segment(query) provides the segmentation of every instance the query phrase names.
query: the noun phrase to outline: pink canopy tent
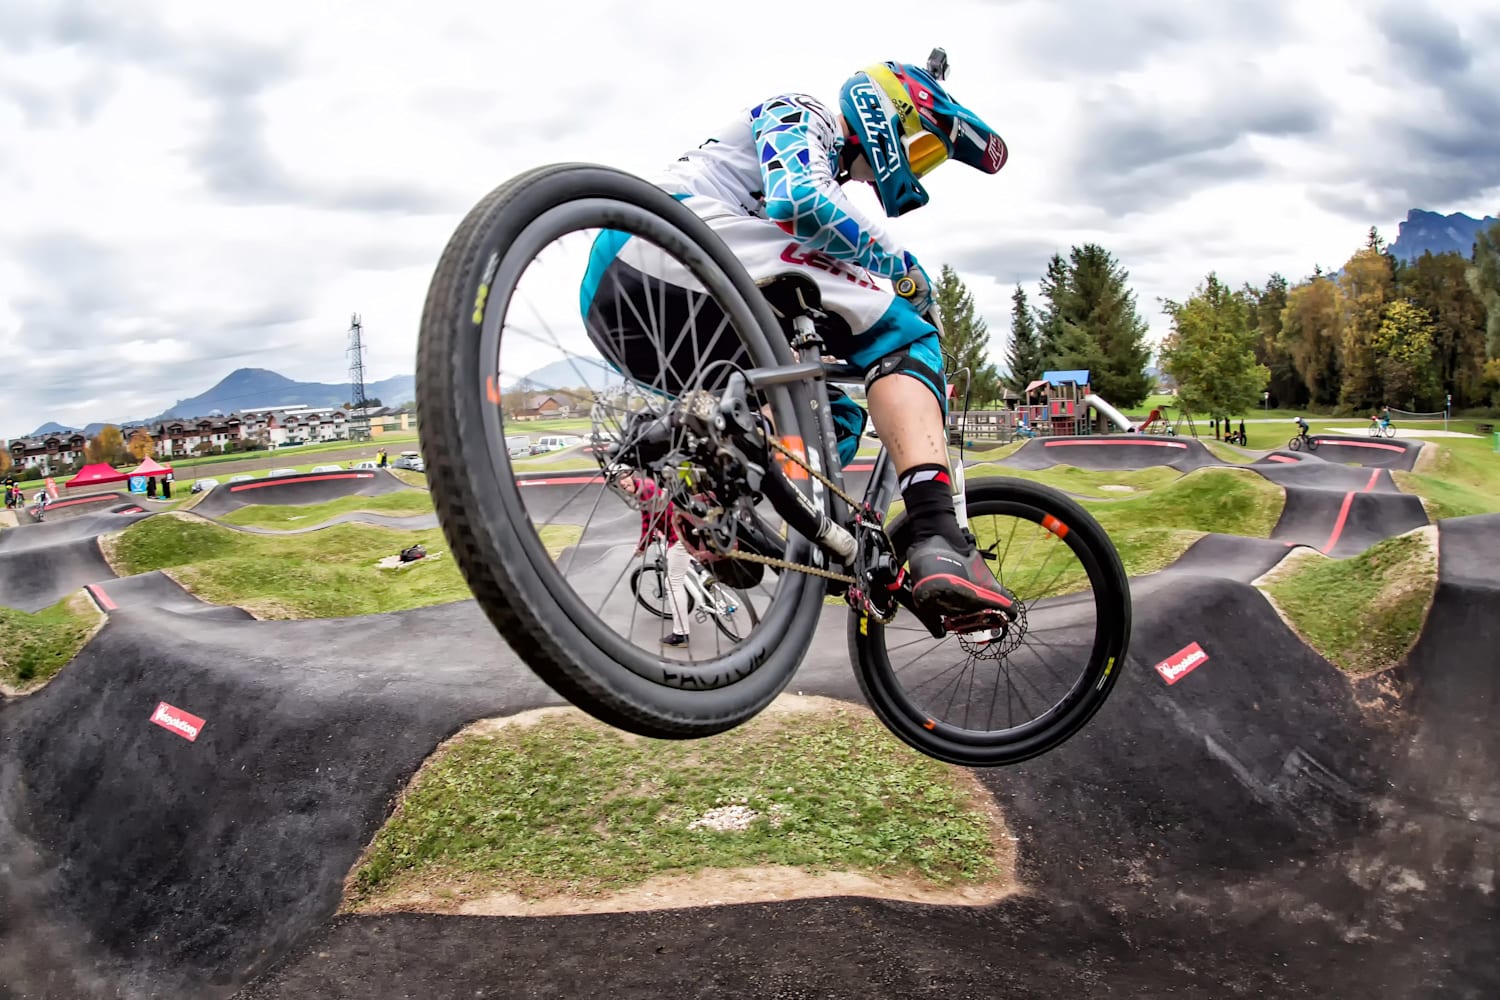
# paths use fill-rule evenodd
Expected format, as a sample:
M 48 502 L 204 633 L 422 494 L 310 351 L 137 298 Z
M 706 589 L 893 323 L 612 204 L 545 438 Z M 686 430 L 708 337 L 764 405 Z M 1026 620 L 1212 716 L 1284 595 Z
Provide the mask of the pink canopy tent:
M 91 486 L 122 482 L 128 480 L 130 473 L 121 472 L 104 463 L 96 463 L 85 466 L 73 477 L 64 484 L 66 488 L 73 488 L 81 486 Z
M 134 476 L 162 476 L 172 471 L 171 465 L 164 466 L 156 462 L 154 458 L 148 456 L 138 467 L 127 475 Z

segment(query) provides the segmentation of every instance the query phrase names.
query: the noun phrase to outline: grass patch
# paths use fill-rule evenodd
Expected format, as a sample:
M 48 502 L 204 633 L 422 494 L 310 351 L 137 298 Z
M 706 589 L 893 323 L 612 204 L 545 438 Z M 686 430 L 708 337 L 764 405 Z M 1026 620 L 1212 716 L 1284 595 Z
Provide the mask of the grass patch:
M 396 611 L 468 599 L 471 595 L 438 529 L 411 531 L 344 523 L 311 533 L 283 536 L 249 535 L 194 518 L 156 517 L 131 525 L 113 540 L 110 556 L 121 576 L 168 569 L 187 588 L 210 603 L 238 605 L 263 618 L 331 618 Z M 418 542 L 426 548 L 430 558 L 403 569 L 383 569 L 376 562 Z M 578 539 L 579 529 L 573 526 L 547 526 L 540 531 L 553 557 Z
M 1392 471 L 1393 479 L 1403 491 L 1419 495 L 1432 520 L 1477 514 L 1500 513 L 1500 455 L 1490 451 L 1487 443 L 1449 439 L 1437 446 L 1435 458 L 1419 472 Z
M 1283 490 L 1250 470 L 1205 468 L 1196 470 L 1146 496 L 1110 503 L 1084 502 L 1117 546 L 1128 574 L 1137 575 L 1158 571 L 1175 560 L 1204 533 L 1214 532 L 1262 538 L 1268 537 L 1280 516 L 1284 500 Z
M 1211 437 L 1206 439 L 1199 439 L 1205 447 L 1217 460 L 1230 464 L 1248 464 L 1254 461 L 1256 456 L 1247 455 L 1233 447 Z M 1285 442 L 1272 443 L 1268 441 L 1264 443 L 1255 442 L 1254 435 L 1247 433 L 1247 437 L 1253 442 L 1246 446 L 1263 450 L 1273 450 L 1285 444 Z
M 1075 495 L 1099 499 L 1115 498 L 1156 489 L 1176 481 L 1182 475 L 1178 470 L 1167 467 L 1152 467 L 1136 470 L 1112 471 L 1088 470 L 1066 465 L 1060 465 L 1040 470 L 1022 470 L 986 463 L 965 469 L 966 478 L 1000 475 L 1044 483 Z M 1126 489 L 1112 489 L 1108 487 L 1126 487 Z
M 1261 584 L 1294 629 L 1318 654 L 1347 672 L 1366 673 L 1395 665 L 1418 638 L 1437 583 L 1437 561 L 1434 544 L 1435 529 L 1426 528 L 1382 541 L 1359 555 L 1345 560 L 1299 559 L 1270 573 Z
M 84 593 L 78 592 L 39 612 L 31 613 L 0 607 L 0 680 L 8 687 L 19 690 L 39 685 L 52 677 L 81 650 L 102 620 L 101 614 Z
M 417 472 L 410 470 L 393 468 L 386 470 L 407 485 L 426 490 L 428 486 L 427 478 L 424 472 Z
M 778 864 L 816 873 L 831 870 L 909 876 L 948 886 L 991 880 L 1002 871 L 995 826 L 965 774 L 908 749 L 866 713 L 840 708 L 828 712 L 768 713 L 728 733 L 699 741 L 657 741 L 629 736 L 574 713 L 546 715 L 531 724 L 491 725 L 457 737 L 437 751 L 416 777 L 346 883 L 349 908 L 381 904 L 382 899 L 457 883 L 469 891 L 504 891 L 532 900 L 560 894 L 600 897 L 664 874 Z M 742 829 L 705 828 L 702 821 L 738 811 L 749 810 Z
M 395 516 L 411 516 L 432 513 L 434 509 L 430 496 L 425 493 L 409 492 L 396 492 L 373 497 L 351 496 L 320 504 L 308 505 L 281 505 L 253 504 L 229 512 L 220 519 L 225 522 L 241 526 L 280 529 L 302 527 L 318 524 L 343 514 L 359 512 L 379 513 Z

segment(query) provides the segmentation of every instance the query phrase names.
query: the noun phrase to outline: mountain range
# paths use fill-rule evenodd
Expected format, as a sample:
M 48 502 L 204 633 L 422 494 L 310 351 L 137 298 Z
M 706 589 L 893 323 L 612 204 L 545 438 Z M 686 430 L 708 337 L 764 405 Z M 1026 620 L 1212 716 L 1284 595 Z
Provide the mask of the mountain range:
M 1403 261 L 1413 261 L 1429 251 L 1435 255 L 1447 252 L 1456 252 L 1465 258 L 1471 257 L 1478 232 L 1500 222 L 1500 218 L 1488 216 L 1478 220 L 1460 212 L 1447 215 L 1413 208 L 1399 225 L 1397 240 L 1389 246 L 1389 252 L 1396 258 Z
M 353 388 L 351 383 L 325 383 L 296 381 L 266 369 L 243 368 L 235 370 L 211 388 L 198 395 L 178 401 L 155 416 L 138 420 L 110 421 L 118 426 L 226 414 L 239 410 L 294 405 L 313 407 L 338 407 L 352 400 Z M 511 386 L 524 382 L 532 389 L 541 390 L 579 387 L 586 383 L 590 389 L 602 389 L 623 381 L 617 372 L 598 361 L 580 358 L 546 365 L 516 380 Z M 415 375 L 399 375 L 366 385 L 366 398 L 380 400 L 384 406 L 398 407 L 415 399 Z M 49 421 L 27 436 L 37 436 L 78 430 L 90 437 L 98 433 L 107 422 L 90 423 L 80 430 Z

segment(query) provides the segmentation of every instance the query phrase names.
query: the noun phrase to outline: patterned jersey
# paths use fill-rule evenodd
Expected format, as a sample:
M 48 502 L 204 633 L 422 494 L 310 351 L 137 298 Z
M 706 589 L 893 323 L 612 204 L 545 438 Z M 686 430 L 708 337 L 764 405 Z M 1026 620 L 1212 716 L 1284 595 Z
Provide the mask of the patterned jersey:
M 892 237 L 849 202 L 836 178 L 843 141 L 832 113 L 816 99 L 800 94 L 783 94 L 748 109 L 706 141 L 671 165 L 654 181 L 670 192 L 703 196 L 719 201 L 736 213 L 770 219 L 808 248 L 855 263 L 882 277 L 895 278 L 907 273 L 903 250 Z

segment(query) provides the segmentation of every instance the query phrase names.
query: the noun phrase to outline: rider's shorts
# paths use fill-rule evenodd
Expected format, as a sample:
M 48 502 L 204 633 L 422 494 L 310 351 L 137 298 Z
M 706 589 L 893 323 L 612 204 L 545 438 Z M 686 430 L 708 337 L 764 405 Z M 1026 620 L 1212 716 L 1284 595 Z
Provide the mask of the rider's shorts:
M 729 330 L 715 333 L 722 315 L 710 299 L 689 294 L 702 288 L 680 263 L 654 245 L 620 232 L 606 231 L 596 238 L 580 293 L 580 308 L 591 340 L 608 362 L 640 383 L 674 395 L 690 384 L 709 362 L 726 361 L 737 367 L 752 367 L 737 337 Z M 728 211 L 721 202 L 699 196 L 678 197 L 707 223 L 745 267 L 753 281 L 777 301 L 777 290 L 767 288 L 782 276 L 797 276 L 816 286 L 820 308 L 834 320 L 823 331 L 828 353 L 866 372 L 887 356 L 906 349 L 926 362 L 933 375 L 942 382 L 941 354 L 935 329 L 907 302 L 862 268 L 805 248 L 773 222 Z M 832 399 L 842 461 L 852 460 L 863 421 L 847 411 L 853 401 L 836 399 Z M 945 387 L 919 374 L 946 413 Z M 641 327 L 649 320 L 656 333 Z

